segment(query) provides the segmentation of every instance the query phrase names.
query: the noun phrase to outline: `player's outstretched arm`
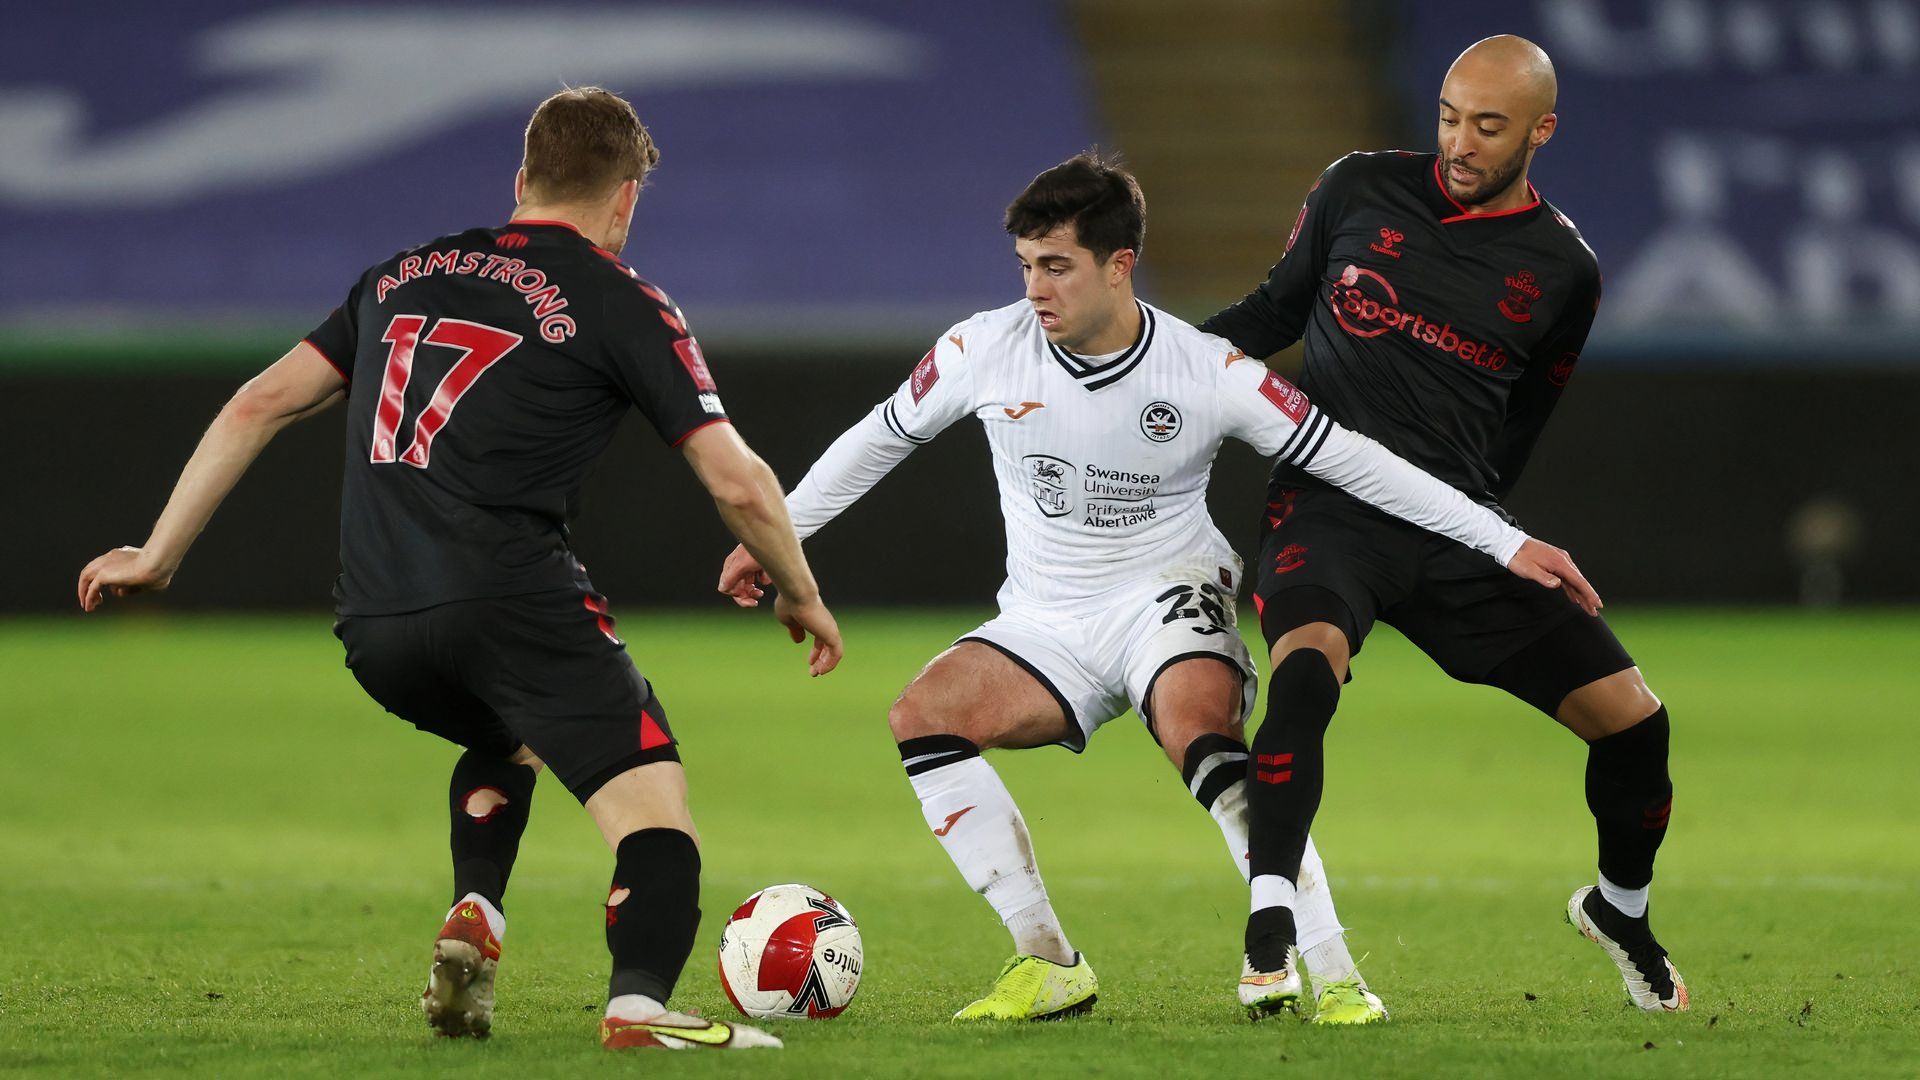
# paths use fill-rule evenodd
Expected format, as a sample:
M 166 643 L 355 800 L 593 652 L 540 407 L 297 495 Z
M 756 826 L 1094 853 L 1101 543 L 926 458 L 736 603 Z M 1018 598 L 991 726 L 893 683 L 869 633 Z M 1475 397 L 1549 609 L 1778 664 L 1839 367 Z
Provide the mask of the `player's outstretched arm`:
M 919 445 L 927 442 L 971 410 L 971 371 L 961 345 L 966 324 L 955 327 L 928 352 L 897 391 L 841 434 L 820 456 L 788 496 L 786 504 L 798 537 L 807 539 L 868 492 Z M 757 607 L 770 578 L 744 545 L 727 555 L 716 589 L 744 608 Z
M 809 656 L 809 672 L 817 677 L 834 669 L 844 654 L 840 633 L 831 612 L 825 607 L 790 520 L 782 490 L 774 473 L 747 445 L 730 424 L 713 424 L 698 430 L 680 446 L 695 473 L 712 496 L 724 522 L 768 578 L 781 591 L 774 610 L 797 644 L 810 633 L 815 640 Z
M 880 418 L 885 402 L 838 437 L 808 471 L 787 499 L 787 509 L 794 522 L 796 534 L 804 540 L 865 494 L 913 450 L 915 444 L 892 434 Z M 731 597 L 739 607 L 756 608 L 771 578 L 745 545 L 737 546 L 725 559 L 717 587 L 718 591 Z
M 118 547 L 87 564 L 78 580 L 78 601 L 85 612 L 97 609 L 108 592 L 118 597 L 167 587 L 191 546 L 214 512 L 268 442 L 288 424 L 323 410 L 345 396 L 346 381 L 320 353 L 304 341 L 242 387 L 223 408 L 194 451 L 147 541 L 140 547 Z
M 1393 515 L 1489 554 L 1514 573 L 1545 587 L 1562 589 L 1571 601 L 1591 615 L 1604 605 L 1565 551 L 1531 538 L 1449 485 L 1403 459 L 1372 439 L 1344 428 L 1315 412 L 1316 421 L 1326 425 L 1326 437 L 1302 464 L 1306 470 Z

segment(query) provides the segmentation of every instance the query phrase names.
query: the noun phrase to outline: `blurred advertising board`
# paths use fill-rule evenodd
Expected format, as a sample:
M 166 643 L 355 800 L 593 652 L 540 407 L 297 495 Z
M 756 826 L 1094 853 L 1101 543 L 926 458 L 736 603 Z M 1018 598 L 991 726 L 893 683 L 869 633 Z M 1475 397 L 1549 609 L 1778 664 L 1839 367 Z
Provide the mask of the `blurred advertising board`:
M 1532 176 L 1545 197 L 1576 222 L 1600 259 L 1607 287 L 1594 347 L 1651 360 L 1682 354 L 1733 361 L 1920 366 L 1920 90 L 1920 0 L 1544 0 L 1450 3 L 1402 0 L 1399 9 L 1402 96 L 1415 131 L 1430 131 L 1443 74 L 1463 47 L 1488 34 L 1515 33 L 1535 40 L 1553 56 L 1560 82 L 1559 131 L 1537 158 Z
M 438 234 L 507 219 L 522 130 L 534 103 L 567 85 L 599 84 L 630 96 L 662 149 L 625 255 L 640 272 L 661 282 L 708 331 L 850 338 L 905 329 L 926 338 L 972 311 L 1005 303 L 1020 285 L 999 215 L 1031 176 L 1093 142 L 1079 55 L 1057 6 L 1014 0 L 902 5 L 880 0 L 708 3 L 280 5 L 197 0 L 183 4 L 28 5 L 8 13 L 9 62 L 0 73 L 0 232 L 10 250 L 0 265 L 0 324 L 81 334 L 115 327 L 253 320 L 303 328 L 332 309 L 364 266 Z

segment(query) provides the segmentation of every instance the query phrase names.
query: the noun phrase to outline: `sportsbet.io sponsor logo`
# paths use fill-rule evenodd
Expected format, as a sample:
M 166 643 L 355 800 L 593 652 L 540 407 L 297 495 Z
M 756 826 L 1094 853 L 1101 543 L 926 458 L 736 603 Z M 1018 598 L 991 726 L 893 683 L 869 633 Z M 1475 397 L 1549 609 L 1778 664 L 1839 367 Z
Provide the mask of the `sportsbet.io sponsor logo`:
M 1468 338 L 1456 331 L 1450 324 L 1430 321 L 1422 314 L 1401 309 L 1396 291 L 1384 276 L 1369 269 L 1348 265 L 1327 297 L 1338 323 L 1349 333 L 1359 338 L 1372 338 L 1396 330 L 1478 367 L 1493 371 L 1501 371 L 1510 358 L 1500 347 Z M 1369 294 L 1369 289 L 1384 293 L 1384 300 Z

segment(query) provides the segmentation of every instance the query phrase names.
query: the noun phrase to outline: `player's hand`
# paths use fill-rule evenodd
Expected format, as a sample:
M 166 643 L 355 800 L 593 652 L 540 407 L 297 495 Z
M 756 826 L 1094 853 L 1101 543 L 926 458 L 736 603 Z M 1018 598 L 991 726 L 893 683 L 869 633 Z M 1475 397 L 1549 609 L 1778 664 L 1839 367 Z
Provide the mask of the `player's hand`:
M 106 593 L 121 597 L 144 591 L 159 591 L 168 587 L 177 567 L 167 566 L 152 561 L 142 548 L 120 547 L 93 560 L 81 572 L 78 583 L 78 599 L 83 611 L 91 612 L 99 608 Z
M 719 592 L 730 596 L 738 606 L 745 608 L 757 607 L 764 594 L 763 586 L 771 584 L 771 578 L 743 545 L 739 545 L 729 554 L 724 562 L 717 588 Z
M 1566 551 L 1529 537 L 1509 562 L 1508 569 L 1515 574 L 1545 587 L 1562 589 L 1569 599 L 1589 615 L 1596 615 L 1604 605 L 1596 591 L 1583 576 Z
M 783 592 L 775 600 L 776 618 L 785 625 L 794 643 L 802 643 L 810 632 L 815 639 L 808 660 L 810 674 L 815 677 L 828 673 L 838 665 L 844 653 L 840 632 L 834 617 L 821 600 L 816 598 L 804 604 L 792 602 Z

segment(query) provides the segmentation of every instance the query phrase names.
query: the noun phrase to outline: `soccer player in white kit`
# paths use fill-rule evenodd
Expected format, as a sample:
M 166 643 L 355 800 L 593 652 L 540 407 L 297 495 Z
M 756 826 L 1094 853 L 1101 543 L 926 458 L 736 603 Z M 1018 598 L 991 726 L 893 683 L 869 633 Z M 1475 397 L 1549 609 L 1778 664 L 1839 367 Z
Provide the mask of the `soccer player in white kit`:
M 1204 499 L 1212 459 L 1229 435 L 1292 462 L 1394 515 L 1466 543 L 1541 585 L 1564 588 L 1583 606 L 1599 603 L 1566 554 L 1527 535 L 1377 444 L 1334 423 L 1285 380 L 1232 346 L 1134 298 L 1131 275 L 1144 237 L 1144 197 L 1128 172 L 1089 153 L 1042 173 L 1006 211 L 1027 290 L 1023 302 L 975 315 L 943 334 L 901 387 L 831 445 L 787 499 L 797 533 L 805 539 L 860 497 L 916 447 L 969 414 L 986 426 L 1006 527 L 1008 576 L 998 595 L 1000 613 L 931 661 L 894 703 L 888 720 L 927 823 L 969 884 L 989 900 L 1014 938 L 1015 951 L 988 994 L 957 1012 L 958 1020 L 1049 1019 L 1087 1011 L 1095 1002 L 1098 980 L 1068 940 L 1046 894 L 1022 815 L 981 750 L 1062 744 L 1079 753 L 1096 728 L 1133 707 L 1220 828 L 1239 872 L 1248 873 L 1245 785 L 1251 772 L 1285 769 L 1286 762 L 1249 761 L 1243 725 L 1256 697 L 1256 673 L 1235 622 L 1241 562 L 1208 517 Z M 1365 1023 L 1386 1017 L 1346 948 L 1318 855 L 1310 841 L 1295 901 L 1301 951 L 1316 988 L 1318 1023 Z M 1299 983 L 1244 969 L 1239 1000 L 1255 1018 L 1298 1005 Z M 744 607 L 757 604 L 767 578 L 742 547 L 728 557 L 719 586 Z

